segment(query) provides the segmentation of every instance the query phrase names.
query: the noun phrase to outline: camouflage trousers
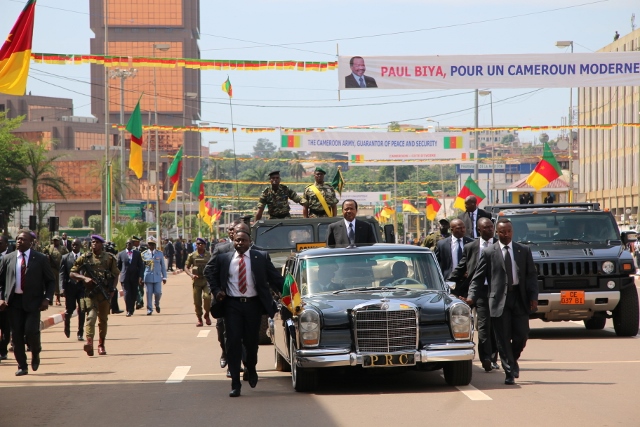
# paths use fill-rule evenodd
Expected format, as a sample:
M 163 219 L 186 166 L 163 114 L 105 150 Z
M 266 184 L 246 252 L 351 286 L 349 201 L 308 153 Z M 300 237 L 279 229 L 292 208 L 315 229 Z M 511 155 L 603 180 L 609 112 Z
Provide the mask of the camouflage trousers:
M 99 333 L 99 337 L 101 341 L 105 339 L 107 334 L 107 325 L 110 308 L 110 301 L 105 299 L 102 294 L 97 294 L 91 298 L 86 296 L 80 301 L 81 309 L 86 313 L 85 326 L 85 336 L 88 338 L 93 338 L 95 334 L 95 328 L 96 320 L 98 320 Z
M 206 281 L 203 285 L 193 283 L 193 294 L 195 310 L 196 314 L 198 318 L 202 318 L 203 314 L 209 314 L 211 303 L 211 299 L 212 299 L 209 287 L 207 286 Z

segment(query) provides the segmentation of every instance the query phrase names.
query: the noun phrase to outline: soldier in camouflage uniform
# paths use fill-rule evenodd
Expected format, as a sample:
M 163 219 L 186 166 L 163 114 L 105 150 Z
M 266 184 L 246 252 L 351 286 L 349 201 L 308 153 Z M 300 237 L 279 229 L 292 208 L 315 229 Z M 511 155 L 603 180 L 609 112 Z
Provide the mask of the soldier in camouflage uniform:
M 67 255 L 68 251 L 66 247 L 60 244 L 61 238 L 56 234 L 52 239 L 52 244 L 44 249 L 43 253 L 48 256 L 51 267 L 56 278 L 59 277 L 59 272 L 62 259 L 63 255 Z M 59 306 L 61 305 L 60 298 L 60 285 L 58 280 L 56 280 L 55 297 L 55 304 Z M 53 301 L 49 304 L 52 305 Z
M 280 185 L 280 171 L 274 171 L 269 174 L 271 186 L 266 188 L 261 194 L 258 205 L 258 211 L 255 216 L 256 221 L 261 220 L 265 205 L 267 205 L 270 219 L 279 219 L 290 218 L 290 207 L 288 201 L 290 199 L 297 203 L 301 203 L 302 199 L 296 192 L 284 185 Z
M 85 287 L 85 296 L 81 301 L 81 308 L 86 314 L 85 333 L 87 341 L 84 346 L 84 350 L 89 357 L 94 355 L 93 341 L 96 319 L 99 321 L 99 336 L 98 355 L 107 355 L 104 343 L 107 335 L 107 325 L 110 308 L 110 298 L 115 291 L 119 273 L 115 256 L 102 250 L 105 239 L 98 235 L 92 235 L 91 251 L 85 253 L 78 258 L 70 271 L 70 275 L 73 280 L 84 283 Z M 94 280 L 89 277 L 90 274 L 98 277 L 103 276 L 106 280 L 103 286 L 107 294 L 106 299 Z
M 206 250 L 206 241 L 202 238 L 197 238 L 196 241 L 197 250 L 188 255 L 185 267 L 185 272 L 193 279 L 193 295 L 196 315 L 198 319 L 196 326 L 203 327 L 203 307 L 204 309 L 204 317 L 207 325 L 211 325 L 211 320 L 209 313 L 211 302 L 211 295 L 204 272 L 204 268 L 211 257 L 211 253 Z
M 431 249 L 432 251 L 435 250 L 437 243 L 442 239 L 446 238 L 450 236 L 449 230 L 450 226 L 448 219 L 442 219 L 439 221 L 440 227 L 439 231 L 433 232 L 427 235 L 423 241 L 422 246 Z
M 331 217 L 335 217 L 337 213 L 337 206 L 338 200 L 336 197 L 334 187 L 324 183 L 324 178 L 327 172 L 318 166 L 314 173 L 315 183 L 310 185 L 305 188 L 301 204 L 303 205 L 303 216 L 306 218 Z M 315 186 L 324 198 L 330 214 L 327 213 L 318 197 L 316 195 L 312 188 Z

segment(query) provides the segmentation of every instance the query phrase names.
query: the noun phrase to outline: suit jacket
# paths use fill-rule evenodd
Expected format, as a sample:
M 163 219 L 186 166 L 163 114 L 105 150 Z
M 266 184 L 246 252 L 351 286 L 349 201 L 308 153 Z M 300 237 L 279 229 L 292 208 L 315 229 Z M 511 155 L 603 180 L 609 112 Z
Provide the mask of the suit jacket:
M 487 247 L 483 252 L 470 285 L 468 297 L 475 302 L 482 291 L 479 287 L 484 287 L 485 278 L 488 283 L 490 317 L 498 317 L 502 315 L 507 296 L 507 278 L 503 255 L 498 241 L 491 246 Z M 530 312 L 530 301 L 537 301 L 538 293 L 537 274 L 533 260 L 531 250 L 528 246 L 512 242 L 514 257 L 518 279 L 517 291 L 527 311 Z
M 165 262 L 164 261 L 164 256 L 162 252 L 156 249 L 152 257 L 151 250 L 147 250 L 141 254 L 142 260 L 145 266 L 143 278 L 145 283 L 159 283 L 167 278 Z
M 349 245 L 349 241 L 347 232 L 347 228 L 343 219 L 329 225 L 326 241 L 327 246 L 346 247 Z M 369 223 L 355 219 L 355 244 L 371 244 L 376 243 L 376 238 L 372 227 Z
M 440 240 L 437 244 L 435 250 L 435 254 L 441 269 L 444 278 L 448 278 L 452 270 L 456 267 L 453 263 L 452 252 L 451 253 L 452 236 L 448 237 Z M 474 240 L 465 236 L 463 238 L 463 247 Z
M 479 262 L 480 246 L 480 239 L 477 239 L 467 244 L 463 248 L 463 257 L 452 271 L 446 280 L 456 282 L 456 288 L 452 291 L 453 295 L 467 297 L 470 284 Z M 478 297 L 482 296 L 486 298 L 488 295 L 487 290 L 487 286 L 478 289 Z M 496 243 L 497 239 L 493 238 L 492 243 Z M 492 245 L 490 241 L 489 246 Z
M 164 255 L 168 258 L 175 255 L 175 249 L 172 242 L 171 244 L 170 240 L 165 246 L 164 251 Z
M 130 262 L 126 248 L 117 255 L 117 266 L 120 271 L 119 280 L 122 283 L 132 283 L 138 284 L 138 278 L 144 278 L 145 266 L 139 251 L 132 251 L 132 256 Z
M 62 293 L 66 289 L 81 287 L 84 289 L 84 285 L 82 284 L 78 285 L 76 281 L 70 278 L 70 270 L 74 265 L 76 260 L 73 252 L 69 252 L 68 254 L 63 255 L 61 263 L 59 270 L 59 279 L 60 289 Z M 81 251 L 78 256 L 82 255 Z
M 473 223 L 468 213 L 464 212 L 457 217 L 464 222 L 466 229 L 466 236 L 474 239 L 473 228 Z M 491 214 L 482 209 L 479 208 L 477 209 L 476 226 L 479 219 L 484 217 L 485 218 L 491 219 Z
M 345 88 L 361 88 L 361 87 L 358 82 L 354 77 L 353 74 L 349 74 L 349 75 L 345 77 Z M 377 84 L 374 78 L 363 75 L 365 82 L 366 88 L 377 88 Z
M 68 252 L 72 252 L 72 245 L 71 247 L 72 241 L 69 239 L 67 239 L 66 242 L 62 240 L 61 239 L 61 244 L 67 248 Z
M 284 280 L 282 276 L 274 266 L 267 252 L 265 252 L 252 248 L 248 250 L 251 261 L 251 272 L 258 296 L 267 315 L 272 318 L 275 313 L 277 308 L 270 291 L 281 292 L 283 288 Z M 207 271 L 205 267 L 205 274 L 212 293 L 212 312 L 215 312 L 224 314 L 224 310 L 214 306 L 221 304 L 224 306 L 224 301 L 217 301 L 215 295 L 221 291 L 229 295 L 228 284 L 230 263 L 232 258 L 236 253 L 235 250 L 220 254 L 213 259 L 213 268 Z
M 52 301 L 57 279 L 54 275 L 49 262 L 49 257 L 32 249 L 30 255 L 27 266 L 25 281 L 23 285 L 23 296 L 22 301 L 24 310 L 29 312 L 40 311 L 40 306 L 45 298 Z M 10 305 L 14 294 L 14 290 L 16 283 L 16 267 L 18 251 L 15 251 L 3 257 L 0 263 L 0 300 L 4 300 Z

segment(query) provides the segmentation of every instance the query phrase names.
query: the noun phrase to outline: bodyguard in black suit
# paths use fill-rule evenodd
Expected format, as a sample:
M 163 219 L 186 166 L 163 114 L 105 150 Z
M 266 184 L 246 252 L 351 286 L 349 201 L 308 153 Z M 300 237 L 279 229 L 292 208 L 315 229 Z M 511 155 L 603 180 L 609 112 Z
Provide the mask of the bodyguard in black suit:
M 63 232 L 61 236 L 61 245 L 65 247 L 69 253 L 70 252 L 72 251 L 72 241 L 68 239 L 67 234 Z
M 140 252 L 133 249 L 133 244 L 130 239 L 126 244 L 126 249 L 119 253 L 117 259 L 117 266 L 120 271 L 119 280 L 124 291 L 125 295 L 126 316 L 130 317 L 135 310 L 138 293 L 138 287 L 143 284 L 143 278 L 145 267 Z
M 537 310 L 538 290 L 537 275 L 530 248 L 512 241 L 513 231 L 512 224 L 506 219 L 500 219 L 497 225 L 498 242 L 483 250 L 480 260 L 469 289 L 469 299 L 472 304 L 476 304 L 484 286 L 488 286 L 489 306 L 492 326 L 495 334 L 502 365 L 506 375 L 505 384 L 512 385 L 519 376 L 518 360 L 527 342 L 529 331 L 529 314 Z
M 456 282 L 456 286 L 452 293 L 461 299 L 467 301 L 469 286 L 477 268 L 482 251 L 497 241 L 494 235 L 494 226 L 492 221 L 486 218 L 481 218 L 478 222 L 480 237 L 463 247 L 463 257 L 446 280 Z M 497 363 L 497 348 L 491 328 L 491 319 L 489 311 L 488 294 L 488 285 L 478 289 L 478 295 L 476 301 L 476 308 L 478 335 L 478 355 L 484 369 L 488 372 L 494 369 L 499 369 Z
M 0 311 L 0 361 L 8 359 L 8 349 L 10 341 L 10 321 L 8 311 L 4 310 L 5 311 Z M 0 263 L 4 256 L 11 252 L 9 245 L 9 241 L 7 235 L 0 235 Z
M 65 307 L 64 334 L 68 339 L 70 336 L 70 322 L 74 312 L 80 306 L 80 302 L 84 295 L 85 288 L 83 283 L 78 283 L 74 280 L 70 278 L 70 271 L 77 259 L 81 255 L 80 251 L 82 244 L 81 239 L 75 239 L 71 244 L 71 251 L 67 254 L 63 255 L 59 271 L 60 289 L 65 298 Z M 84 310 L 79 310 L 78 319 L 78 324 L 77 339 L 83 342 L 83 331 L 85 320 L 85 314 Z
M 452 271 L 463 257 L 463 247 L 468 243 L 472 242 L 472 239 L 465 236 L 465 224 L 459 219 L 455 219 L 450 222 L 452 235 L 439 241 L 438 242 L 435 249 L 435 254 L 444 278 L 448 277 Z
M 226 350 L 232 382 L 231 398 L 239 396 L 241 387 L 240 376 L 240 368 L 243 344 L 246 349 L 246 365 L 249 383 L 252 388 L 256 386 L 258 379 L 256 368 L 261 315 L 265 313 L 271 318 L 277 310 L 270 291 L 281 292 L 284 280 L 272 263 L 268 253 L 249 248 L 251 247 L 251 237 L 247 232 L 236 230 L 234 236 L 235 252 L 227 252 L 216 257 L 211 274 L 206 276 L 215 299 L 212 308 L 216 305 L 223 305 L 217 308 L 224 315 L 227 338 Z
M 470 195 L 465 200 L 465 212 L 459 215 L 459 219 L 463 220 L 466 228 L 466 236 L 472 238 L 477 238 L 478 234 L 477 227 L 479 218 L 486 218 L 491 219 L 491 214 L 482 209 L 477 208 L 477 197 Z
M 344 247 L 361 244 L 372 244 L 376 243 L 375 235 L 371 225 L 366 222 L 356 220 L 358 206 L 356 200 L 347 199 L 342 203 L 343 220 L 330 224 L 328 230 L 326 241 L 327 246 L 334 247 Z
M 32 369 L 37 372 L 40 362 L 41 341 L 40 336 L 40 312 L 48 309 L 56 287 L 56 279 L 49 264 L 48 257 L 31 249 L 33 239 L 29 231 L 21 231 L 17 238 L 17 250 L 3 258 L 0 264 L 0 310 L 9 310 L 9 314 L 14 345 L 14 354 L 19 368 L 15 376 L 20 376 L 28 374 L 28 368 L 25 350 L 25 336 L 32 353 Z

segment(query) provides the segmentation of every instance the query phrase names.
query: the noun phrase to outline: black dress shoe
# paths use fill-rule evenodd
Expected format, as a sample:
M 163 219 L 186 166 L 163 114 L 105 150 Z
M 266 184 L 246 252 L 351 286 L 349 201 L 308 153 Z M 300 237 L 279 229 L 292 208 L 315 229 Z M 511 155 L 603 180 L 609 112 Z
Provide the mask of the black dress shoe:
M 232 389 L 230 393 L 229 394 L 230 397 L 239 397 L 241 394 L 240 388 L 235 388 L 237 389 Z
M 83 336 L 82 334 L 78 334 L 77 337 L 78 341 L 84 341 Z
M 248 381 L 251 388 L 255 388 L 258 382 L 258 375 L 256 371 L 248 373 Z
M 227 362 L 226 355 L 227 354 L 223 353 L 220 358 L 220 366 L 221 368 L 225 368 L 227 366 Z
M 499 370 L 500 368 L 500 366 L 495 362 L 491 362 L 491 368 L 494 370 Z
M 492 369 L 492 365 L 490 360 L 486 359 L 484 360 L 482 360 L 481 363 L 483 368 L 486 372 L 490 372 Z
M 124 312 L 123 310 L 116 310 L 111 313 L 113 314 L 120 314 Z
M 246 367 L 243 371 L 242 380 L 245 381 L 249 381 L 249 374 L 247 370 L 246 371 Z
M 155 309 L 157 313 L 160 313 L 161 310 L 159 306 L 156 306 Z
M 226 376 L 227 378 L 231 378 L 231 374 L 229 369 L 227 369 Z
M 28 369 L 24 368 L 26 369 L 18 369 L 18 371 L 16 371 L 15 376 L 23 376 L 28 374 Z
M 514 378 L 508 377 L 505 380 L 505 384 L 508 385 L 515 385 L 515 381 Z
M 38 370 L 40 363 L 40 359 L 39 354 L 32 354 L 32 360 L 31 365 L 34 372 Z
M 513 371 L 513 375 L 515 378 L 519 378 L 519 369 L 514 369 Z

